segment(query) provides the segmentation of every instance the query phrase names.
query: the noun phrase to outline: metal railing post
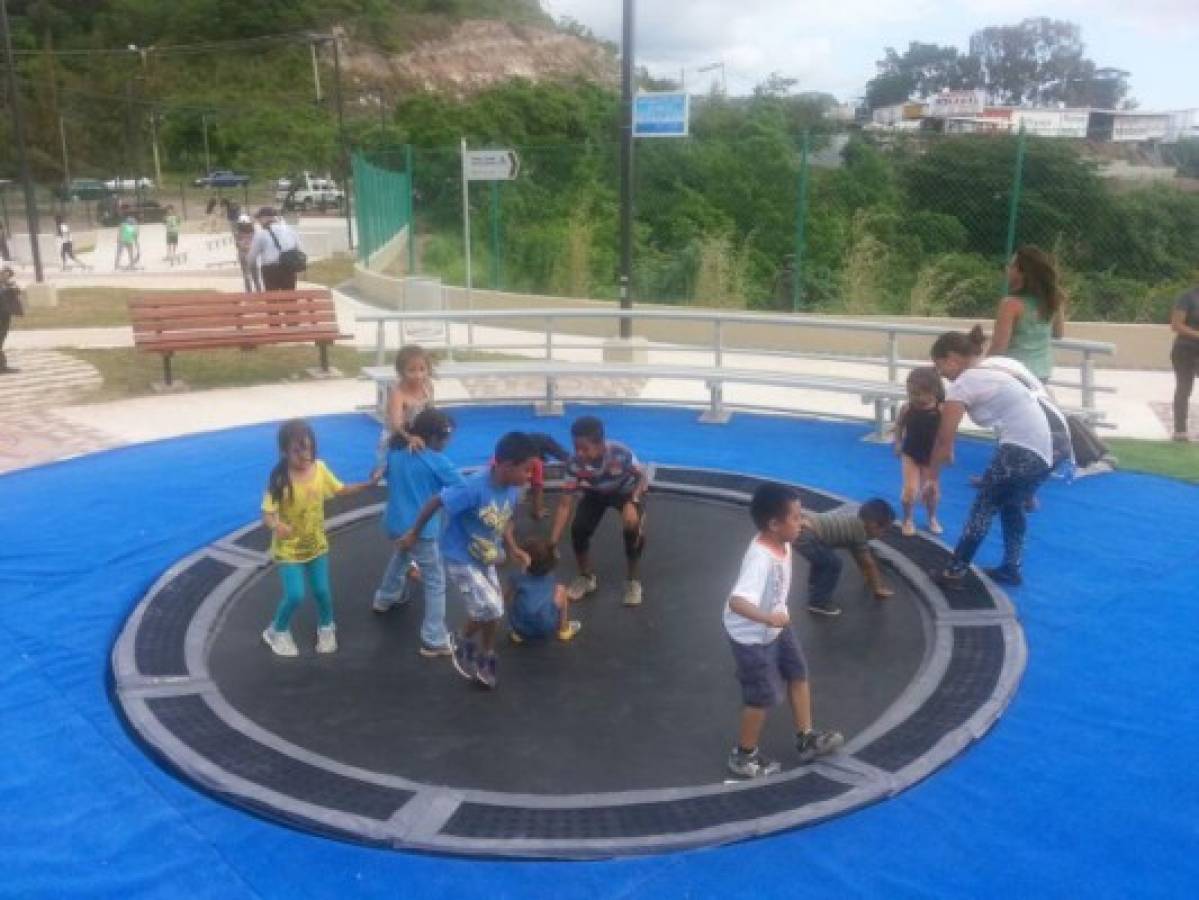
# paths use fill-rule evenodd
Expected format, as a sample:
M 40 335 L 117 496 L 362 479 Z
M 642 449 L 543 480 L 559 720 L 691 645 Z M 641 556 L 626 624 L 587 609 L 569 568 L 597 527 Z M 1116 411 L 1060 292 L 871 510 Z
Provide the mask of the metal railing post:
M 717 369 L 721 368 L 723 364 L 723 321 L 718 318 L 713 320 L 713 344 L 714 364 Z
M 375 365 L 382 366 L 385 362 L 385 322 L 382 318 L 377 321 L 376 338 L 376 344 Z
M 888 331 L 888 354 L 887 358 L 888 380 L 891 384 L 898 384 L 899 357 L 899 335 L 894 331 Z
M 552 335 L 554 323 L 554 319 L 551 315 L 546 317 L 545 346 L 545 360 L 552 360 Z
M 1094 370 L 1092 356 L 1090 350 L 1083 350 L 1082 364 L 1080 369 L 1081 381 L 1081 400 L 1083 409 L 1090 413 L 1094 411 L 1095 397 Z

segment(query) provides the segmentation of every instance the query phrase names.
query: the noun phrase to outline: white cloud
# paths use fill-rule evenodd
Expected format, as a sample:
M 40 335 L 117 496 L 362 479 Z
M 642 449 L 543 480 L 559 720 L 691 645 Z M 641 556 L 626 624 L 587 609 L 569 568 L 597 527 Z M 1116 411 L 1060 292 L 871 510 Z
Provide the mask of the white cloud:
M 874 73 L 874 63 L 888 46 L 903 48 L 913 39 L 965 47 L 971 32 L 989 25 L 1014 23 L 1027 16 L 1046 15 L 1082 24 L 1084 40 L 1098 62 L 1132 69 L 1134 92 L 1146 102 L 1189 102 L 1178 95 L 1197 90 L 1178 83 L 1177 73 L 1192 69 L 1194 40 L 1199 40 L 1199 0 L 951 0 L 836 0 L 832 2 L 776 0 L 636 0 L 636 61 L 658 77 L 677 77 L 680 68 L 686 68 L 688 85 L 706 88 L 716 73 L 701 75 L 694 68 L 723 60 L 730 93 L 746 93 L 774 72 L 799 80 L 799 89 L 827 91 L 845 99 L 859 93 Z M 549 13 L 557 17 L 568 16 L 591 28 L 600 37 L 620 42 L 622 0 L 542 0 Z

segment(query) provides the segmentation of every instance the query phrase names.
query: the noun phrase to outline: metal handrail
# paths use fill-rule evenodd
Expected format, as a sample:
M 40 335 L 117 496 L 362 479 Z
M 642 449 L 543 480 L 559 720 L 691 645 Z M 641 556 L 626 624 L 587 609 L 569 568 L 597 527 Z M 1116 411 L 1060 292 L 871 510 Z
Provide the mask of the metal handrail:
M 400 327 L 400 340 L 404 343 L 404 324 L 410 322 L 476 323 L 492 321 L 541 320 L 545 338 L 534 346 L 488 344 L 484 347 L 475 345 L 473 328 L 468 328 L 468 345 L 455 347 L 448 326 L 445 337 L 446 349 L 452 359 L 455 350 L 540 349 L 547 360 L 554 359 L 554 324 L 564 320 L 596 319 L 618 321 L 625 318 L 647 321 L 679 321 L 708 323 L 712 328 L 711 343 L 680 346 L 676 343 L 660 349 L 682 352 L 711 352 L 715 367 L 723 366 L 724 355 L 737 353 L 787 356 L 799 359 L 834 359 L 838 361 L 887 365 L 887 383 L 900 384 L 900 368 L 909 367 L 911 361 L 900 358 L 899 336 L 935 336 L 944 333 L 944 326 L 853 320 L 830 317 L 722 312 L 702 310 L 541 308 L 502 310 L 427 310 L 404 312 L 361 313 L 356 317 L 359 322 L 376 322 L 376 364 L 382 365 L 385 358 L 385 325 L 393 321 Z M 875 334 L 886 339 L 886 353 L 881 356 L 818 353 L 732 347 L 725 342 L 725 326 L 730 324 L 777 326 L 790 328 L 835 330 Z M 1096 414 L 1095 394 L 1114 390 L 1095 384 L 1094 355 L 1113 355 L 1117 346 L 1108 342 L 1061 338 L 1051 342 L 1055 350 L 1081 354 L 1079 383 L 1051 381 L 1052 385 L 1080 390 L 1082 410 Z

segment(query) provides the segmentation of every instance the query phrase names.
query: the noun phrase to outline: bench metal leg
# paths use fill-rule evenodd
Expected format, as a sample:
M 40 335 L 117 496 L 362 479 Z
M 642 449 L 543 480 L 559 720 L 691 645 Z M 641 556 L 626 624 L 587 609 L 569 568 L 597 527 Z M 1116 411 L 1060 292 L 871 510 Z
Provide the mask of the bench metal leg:
M 328 355 L 328 344 L 323 342 L 318 344 L 319 351 L 320 367 L 321 371 L 327 373 L 329 370 Z
M 171 363 L 173 354 L 168 352 L 163 354 L 164 378 L 164 384 L 169 387 L 173 385 L 173 376 Z
M 564 412 L 564 406 L 557 398 L 557 391 L 556 378 L 552 376 L 546 376 L 545 399 L 543 403 L 536 405 L 535 414 L 542 417 L 561 416 Z
M 710 406 L 699 418 L 700 423 L 713 424 L 724 424 L 730 420 L 731 414 L 723 405 L 723 381 L 709 381 L 708 386 L 710 393 Z

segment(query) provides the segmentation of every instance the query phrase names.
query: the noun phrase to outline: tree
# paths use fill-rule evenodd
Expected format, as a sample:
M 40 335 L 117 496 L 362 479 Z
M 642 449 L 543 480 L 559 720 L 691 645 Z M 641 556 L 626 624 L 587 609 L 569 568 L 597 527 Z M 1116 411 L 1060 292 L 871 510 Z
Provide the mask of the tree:
M 867 84 L 866 101 L 870 108 L 875 109 L 900 103 L 913 98 L 926 97 L 946 89 L 976 88 L 980 74 L 976 60 L 959 52 L 957 48 L 913 41 L 904 53 L 900 54 L 893 48 L 886 48 L 884 59 L 877 61 L 878 75 Z
M 1112 69 L 1102 69 L 1086 57 L 1080 26 L 1073 23 L 1041 17 L 1026 19 L 1014 26 L 990 27 L 977 32 L 970 39 L 970 56 L 977 60 L 982 76 L 982 85 L 994 101 L 1013 104 L 1058 102 L 1114 108 L 1128 92 L 1127 73 Z

